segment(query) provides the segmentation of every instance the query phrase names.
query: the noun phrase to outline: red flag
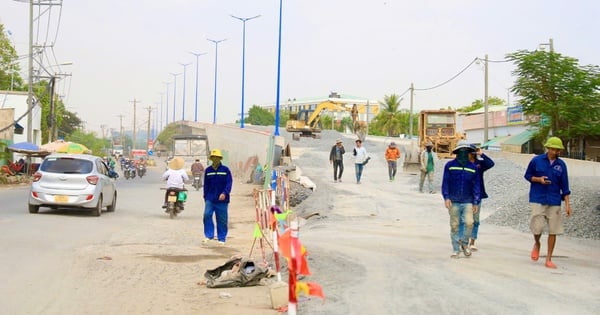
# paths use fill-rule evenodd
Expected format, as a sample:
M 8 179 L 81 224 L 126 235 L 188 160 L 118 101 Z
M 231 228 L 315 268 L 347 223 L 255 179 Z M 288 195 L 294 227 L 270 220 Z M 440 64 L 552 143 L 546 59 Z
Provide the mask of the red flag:
M 324 301 L 325 300 L 325 296 L 323 292 L 322 287 L 318 284 L 314 282 L 307 282 L 307 284 L 309 288 L 309 295 L 321 297 Z

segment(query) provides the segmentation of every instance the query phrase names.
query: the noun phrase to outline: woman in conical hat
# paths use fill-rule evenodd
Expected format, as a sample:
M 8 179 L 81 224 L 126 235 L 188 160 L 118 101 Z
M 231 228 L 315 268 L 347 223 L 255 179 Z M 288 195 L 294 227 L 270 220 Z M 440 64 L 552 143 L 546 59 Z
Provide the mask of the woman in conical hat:
M 185 162 L 183 158 L 179 157 L 174 157 L 169 163 L 168 167 L 173 170 L 179 170 L 183 168 L 185 164 Z

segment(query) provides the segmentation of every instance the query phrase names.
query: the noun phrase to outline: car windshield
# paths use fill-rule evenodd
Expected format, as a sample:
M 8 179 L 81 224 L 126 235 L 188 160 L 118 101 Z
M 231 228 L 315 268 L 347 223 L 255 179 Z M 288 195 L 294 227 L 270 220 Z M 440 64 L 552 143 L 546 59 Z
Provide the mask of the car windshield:
M 91 172 L 93 167 L 93 163 L 91 161 L 72 158 L 47 158 L 42 164 L 40 169 L 45 172 L 59 173 L 68 174 L 86 174 Z

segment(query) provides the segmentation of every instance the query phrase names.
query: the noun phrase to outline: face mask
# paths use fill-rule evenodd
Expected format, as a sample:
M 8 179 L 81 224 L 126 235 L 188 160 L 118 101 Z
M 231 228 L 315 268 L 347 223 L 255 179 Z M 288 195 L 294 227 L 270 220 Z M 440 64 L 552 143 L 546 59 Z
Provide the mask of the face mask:
M 468 160 L 468 154 L 467 150 L 463 149 L 461 149 L 457 152 L 457 156 L 456 158 L 460 165 L 464 167 L 467 164 Z

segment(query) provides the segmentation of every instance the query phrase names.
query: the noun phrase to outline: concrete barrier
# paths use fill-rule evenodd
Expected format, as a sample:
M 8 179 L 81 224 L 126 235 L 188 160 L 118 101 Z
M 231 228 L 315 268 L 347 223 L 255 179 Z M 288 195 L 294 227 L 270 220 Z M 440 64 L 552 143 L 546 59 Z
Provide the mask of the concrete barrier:
M 229 167 L 232 172 L 233 176 L 249 180 L 252 180 L 251 175 L 253 170 L 258 164 L 265 165 L 269 156 L 269 147 L 273 136 L 271 131 L 264 131 L 248 128 L 239 128 L 239 126 L 213 124 L 194 122 L 190 122 L 190 126 L 205 128 L 208 137 L 210 149 L 219 149 L 223 151 L 224 157 L 223 163 Z M 283 148 L 285 141 L 284 137 L 276 136 L 273 143 Z
M 574 159 L 566 158 L 562 158 L 567 165 L 568 172 L 569 176 L 600 176 L 600 163 L 598 162 L 578 160 Z M 511 161 L 521 166 L 526 169 L 530 161 L 535 155 L 533 154 L 523 154 L 506 152 L 494 151 L 486 151 L 484 152 L 493 158 L 496 157 L 500 157 Z

